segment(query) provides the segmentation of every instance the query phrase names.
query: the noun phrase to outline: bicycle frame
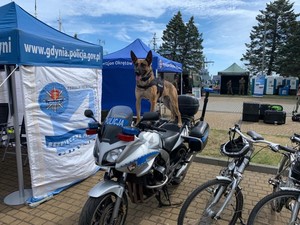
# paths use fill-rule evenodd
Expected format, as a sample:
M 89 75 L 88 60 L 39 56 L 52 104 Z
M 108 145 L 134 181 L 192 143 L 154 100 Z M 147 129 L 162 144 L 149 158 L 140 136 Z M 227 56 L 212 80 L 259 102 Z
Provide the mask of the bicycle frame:
M 292 212 L 291 221 L 296 221 L 296 219 L 297 219 L 300 207 L 300 192 L 298 198 L 298 199 L 296 203 L 293 207 Z
M 220 171 L 220 174 L 214 179 L 206 182 L 193 191 L 184 203 L 184 204 L 179 214 L 178 221 L 179 224 L 187 224 L 184 222 L 189 220 L 188 210 L 191 210 L 191 216 L 195 211 L 195 206 L 191 203 L 196 199 L 206 193 L 209 193 L 209 201 L 203 206 L 198 208 L 203 212 L 199 211 L 200 219 L 218 220 L 222 220 L 231 221 L 231 224 L 236 223 L 238 219 L 243 223 L 242 213 L 243 209 L 243 194 L 240 185 L 245 171 L 254 155 L 256 144 L 262 149 L 267 148 L 275 152 L 286 152 L 288 153 L 283 155 L 287 158 L 282 163 L 282 170 L 278 170 L 278 174 L 284 169 L 288 161 L 294 161 L 293 157 L 296 157 L 294 148 L 283 146 L 282 145 L 265 140 L 262 136 L 254 131 L 248 131 L 247 135 L 241 132 L 240 127 L 237 123 L 234 127 L 229 129 L 229 141 L 221 145 L 221 153 L 229 157 L 228 165 Z M 298 201 L 293 208 L 299 210 L 300 208 L 300 196 Z M 280 174 L 276 177 L 278 180 L 278 184 L 283 181 L 280 180 Z M 193 215 L 190 220 L 194 221 Z M 293 217 L 298 215 L 294 213 Z M 237 137 L 234 135 L 240 135 Z
M 275 187 L 277 186 L 281 187 L 286 186 L 288 187 L 293 183 L 289 177 L 290 177 L 291 171 L 290 169 L 292 164 L 296 159 L 296 157 L 295 153 L 283 153 L 283 155 L 278 168 L 278 171 L 274 178 L 270 178 L 269 181 L 269 183 Z M 284 176 L 287 176 L 287 180 L 282 180 L 283 175 Z
M 261 143 L 268 144 L 271 150 L 276 151 L 280 149 L 287 150 L 287 148 L 277 144 L 267 141 L 263 139 L 259 139 L 255 140 L 254 136 L 258 137 L 260 135 L 254 132 L 247 134 L 251 136 L 251 138 L 247 137 L 239 130 L 239 126 L 236 125 L 231 131 L 235 132 L 244 138 L 249 142 L 249 151 L 245 155 L 240 158 L 233 158 L 226 168 L 221 176 L 217 176 L 216 179 L 221 180 L 226 180 L 232 182 L 229 186 L 231 190 L 227 195 L 224 202 L 217 213 L 215 214 L 214 219 L 218 219 L 232 198 L 235 191 L 239 186 L 243 177 L 243 173 L 249 164 L 252 156 L 254 152 L 254 143 Z M 207 208 L 207 212 L 211 212 L 209 213 L 212 214 L 211 207 L 218 202 L 224 191 L 228 190 L 228 188 L 222 188 L 218 189 L 218 192 L 212 202 Z M 294 153 L 289 152 L 284 156 L 288 156 L 291 163 L 295 158 Z M 284 172 L 283 168 L 280 172 Z M 277 178 L 278 180 L 280 175 L 277 176 Z
M 243 177 L 243 173 L 244 173 L 246 167 L 249 165 L 250 159 L 254 151 L 254 148 L 252 144 L 250 144 L 250 149 L 247 154 L 240 159 L 233 159 L 228 165 L 224 175 L 215 177 L 219 180 L 224 180 L 231 181 L 231 189 L 226 198 L 223 204 L 220 208 L 220 210 L 216 213 L 215 218 L 219 218 L 224 209 L 226 208 L 232 197 L 236 188 L 238 187 Z M 218 193 L 211 204 L 208 208 L 207 210 L 209 210 L 211 206 L 218 202 L 220 197 L 221 197 L 224 190 L 228 190 L 228 188 L 225 189 L 223 188 L 219 190 L 218 189 Z M 240 164 L 240 166 L 236 165 Z

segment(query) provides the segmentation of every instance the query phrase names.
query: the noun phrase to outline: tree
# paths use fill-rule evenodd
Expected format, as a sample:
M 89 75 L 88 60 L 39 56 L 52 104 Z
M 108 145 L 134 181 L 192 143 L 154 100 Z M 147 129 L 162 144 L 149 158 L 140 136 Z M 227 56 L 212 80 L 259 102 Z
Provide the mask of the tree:
M 285 76 L 298 76 L 300 79 L 300 21 L 298 21 L 296 29 L 295 29 L 290 37 L 288 37 L 286 45 L 285 45 L 281 48 L 279 52 L 279 56 L 281 56 L 278 60 L 280 74 L 281 74 Z
M 172 60 L 182 63 L 184 73 L 189 75 L 189 72 L 194 72 L 198 73 L 202 67 L 203 61 L 203 48 L 202 44 L 203 40 L 202 37 L 194 23 L 194 17 L 191 17 L 187 24 L 185 25 L 182 19 L 182 17 L 180 10 L 170 21 L 163 32 L 163 36 L 162 38 L 163 42 L 158 52 L 165 57 Z
M 202 38 L 202 34 L 199 34 L 199 32 L 197 28 L 194 23 L 194 17 L 191 17 L 186 26 L 186 29 L 185 42 L 182 48 L 181 54 L 183 57 L 181 63 L 182 61 L 184 71 L 189 71 L 197 73 L 202 69 L 203 64 L 204 60 L 203 53 L 203 48 L 202 44 L 203 40 Z
M 278 52 L 284 53 L 281 50 L 287 42 L 287 40 L 291 35 L 297 24 L 296 19 L 298 15 L 294 13 L 293 8 L 293 3 L 290 3 L 289 0 L 276 0 L 266 5 L 266 10 L 260 10 L 261 14 L 256 17 L 258 24 L 257 26 L 253 26 L 253 28 L 250 34 L 250 44 L 245 44 L 247 48 L 246 52 L 243 56 L 241 60 L 248 62 L 245 64 L 249 71 L 254 74 L 258 74 L 263 73 L 269 75 L 271 75 L 273 71 L 279 74 L 281 69 L 280 62 L 281 57 Z
M 162 38 L 163 42 L 161 46 L 158 51 L 161 55 L 171 60 L 175 61 L 180 62 L 181 60 L 180 54 L 178 54 L 181 50 L 181 48 L 184 42 L 186 28 L 182 19 L 182 16 L 180 10 L 170 21 L 167 25 L 165 31 L 164 29 Z

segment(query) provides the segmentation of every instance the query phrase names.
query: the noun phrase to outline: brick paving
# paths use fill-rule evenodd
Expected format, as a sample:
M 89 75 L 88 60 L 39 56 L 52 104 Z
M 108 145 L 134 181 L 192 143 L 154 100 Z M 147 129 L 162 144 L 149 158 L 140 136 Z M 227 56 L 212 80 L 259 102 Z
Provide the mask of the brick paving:
M 96 184 L 98 180 L 102 178 L 102 173 L 101 171 L 80 183 L 62 192 L 51 199 L 35 208 L 31 208 L 25 205 L 17 206 L 8 206 L 1 202 L 0 207 L 0 224 L 7 224 L 11 225 L 15 224 L 46 225 L 56 224 L 65 225 L 72 225 L 77 224 L 80 212 L 87 198 L 87 192 Z M 130 203 L 126 225 L 148 225 L 175 225 L 180 208 L 177 204 L 183 202 L 188 194 L 199 185 L 204 182 L 215 177 L 222 167 L 217 165 L 194 162 L 191 166 L 188 174 L 182 184 L 175 188 L 171 189 L 171 200 L 174 206 L 170 207 L 165 207 L 159 208 L 156 199 L 153 198 L 142 204 L 137 205 Z M 267 183 L 270 174 L 251 171 L 246 171 L 242 182 L 243 192 L 245 200 L 244 211 L 245 218 L 255 203 L 259 199 L 271 191 L 271 187 Z M 17 176 L 15 171 L 11 170 L 10 173 L 1 174 L 1 187 L 0 191 L 2 199 L 16 189 L 18 184 L 16 179 L 3 180 L 9 176 L 13 178 Z M 23 172 L 27 175 L 25 181 L 25 187 L 30 189 L 29 174 L 28 168 Z M 11 158 L 0 164 L 8 167 L 16 162 Z
M 16 164 L 14 155 L 8 155 L 4 162 L 0 162 L 0 224 L 19 225 L 73 225 L 78 223 L 79 214 L 87 198 L 88 191 L 102 178 L 103 172 L 100 171 L 82 182 L 62 192 L 51 199 L 35 208 L 31 208 L 27 205 L 11 206 L 4 204 L 3 200 L 8 194 L 18 190 L 18 184 Z M 252 129 L 262 134 L 266 134 L 283 135 L 288 137 L 295 132 L 299 132 L 300 123 L 291 121 L 291 114 L 294 104 L 294 100 L 290 99 L 266 99 L 231 97 L 232 98 L 220 97 L 210 97 L 205 118 L 212 129 L 223 129 L 225 133 L 234 123 L 238 123 L 242 124 L 242 130 L 248 130 Z M 190 168 L 187 176 L 183 183 L 171 190 L 171 200 L 174 206 L 158 208 L 158 204 L 155 198 L 151 199 L 144 203 L 139 205 L 129 203 L 129 210 L 126 225 L 175 225 L 180 208 L 176 203 L 180 203 L 184 201 L 188 194 L 199 185 L 204 182 L 215 177 L 219 172 L 223 165 L 222 161 L 197 158 Z M 242 115 L 241 113 L 243 101 L 251 102 L 264 101 L 268 102 L 274 101 L 278 104 L 282 104 L 287 112 L 286 124 L 282 125 L 275 125 L 265 124 L 261 121 L 257 123 L 241 121 Z M 249 212 L 255 203 L 266 194 L 271 192 L 271 188 L 267 181 L 271 174 L 260 172 L 266 170 L 254 166 L 248 168 L 244 175 L 244 179 L 241 184 L 245 200 L 243 214 L 246 221 Z M 25 187 L 30 189 L 30 178 L 29 165 L 23 167 Z M 0 155 L 4 152 L 0 149 Z M 227 109 L 231 107 L 231 111 Z

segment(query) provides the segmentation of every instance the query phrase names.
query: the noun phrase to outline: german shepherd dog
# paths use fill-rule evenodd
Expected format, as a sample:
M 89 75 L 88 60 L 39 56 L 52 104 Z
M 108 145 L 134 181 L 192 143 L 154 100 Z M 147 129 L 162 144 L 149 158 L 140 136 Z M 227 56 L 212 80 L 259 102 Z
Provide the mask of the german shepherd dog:
M 178 105 L 178 96 L 177 91 L 174 85 L 166 80 L 162 80 L 158 78 L 155 78 L 152 68 L 152 51 L 150 50 L 147 55 L 145 59 L 138 59 L 132 50 L 131 53 L 131 58 L 134 65 L 134 70 L 136 77 L 136 85 L 135 92 L 136 100 L 136 104 L 137 124 L 140 120 L 141 106 L 141 99 L 144 98 L 149 100 L 151 105 L 150 111 L 153 112 L 155 109 L 156 104 L 160 96 L 164 104 L 171 112 L 171 120 L 176 122 L 176 115 L 178 120 L 178 126 L 181 126 L 182 124 L 181 116 Z

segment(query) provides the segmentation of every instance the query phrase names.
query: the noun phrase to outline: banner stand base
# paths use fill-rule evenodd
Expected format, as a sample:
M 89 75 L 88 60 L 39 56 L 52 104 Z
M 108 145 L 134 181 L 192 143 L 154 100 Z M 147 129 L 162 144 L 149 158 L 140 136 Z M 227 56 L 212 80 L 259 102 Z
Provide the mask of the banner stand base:
M 20 192 L 18 191 L 16 191 L 10 194 L 4 198 L 4 203 L 8 205 L 20 205 L 25 203 L 28 198 L 32 197 L 32 190 L 30 189 L 25 189 L 24 192 L 24 196 L 22 197 Z

